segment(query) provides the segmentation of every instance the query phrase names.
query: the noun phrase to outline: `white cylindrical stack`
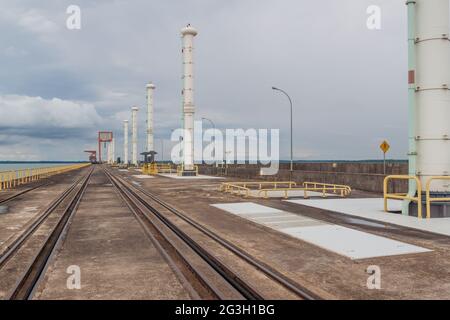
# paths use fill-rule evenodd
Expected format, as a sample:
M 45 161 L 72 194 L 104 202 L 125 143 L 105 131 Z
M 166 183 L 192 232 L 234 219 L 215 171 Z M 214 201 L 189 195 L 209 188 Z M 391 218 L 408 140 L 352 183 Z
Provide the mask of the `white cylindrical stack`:
M 147 91 L 147 148 L 146 152 L 154 151 L 153 120 L 154 107 L 153 106 L 153 96 L 155 87 L 152 83 L 148 83 L 146 87 Z
M 108 164 L 111 164 L 111 144 L 109 141 L 106 145 L 107 161 Z
M 128 152 L 129 154 L 128 147 L 128 120 L 124 120 L 123 122 L 124 138 L 124 149 L 123 154 L 124 152 L 124 158 L 123 160 L 126 165 L 128 164 Z
M 111 164 L 114 164 L 115 162 L 115 139 L 113 138 L 111 142 Z
M 134 107 L 130 110 L 132 110 L 132 155 L 132 164 L 136 166 L 138 165 L 137 145 L 137 116 L 138 108 L 136 107 Z
M 415 50 L 417 62 L 416 71 L 416 111 L 417 173 L 424 187 L 430 176 L 441 176 L 450 174 L 450 98 L 449 90 L 450 78 L 450 53 L 449 30 L 449 0 L 416 0 L 416 31 Z M 450 192 L 448 181 L 436 181 L 432 186 L 432 191 L 445 192 Z
M 195 110 L 194 99 L 194 73 L 193 50 L 193 40 L 197 33 L 195 29 L 189 25 L 181 30 L 183 46 L 182 50 L 183 62 L 183 102 L 184 124 L 184 147 L 183 152 L 184 156 L 183 162 L 185 171 L 190 171 L 194 170 L 194 145 L 193 141 L 194 127 L 194 114 Z

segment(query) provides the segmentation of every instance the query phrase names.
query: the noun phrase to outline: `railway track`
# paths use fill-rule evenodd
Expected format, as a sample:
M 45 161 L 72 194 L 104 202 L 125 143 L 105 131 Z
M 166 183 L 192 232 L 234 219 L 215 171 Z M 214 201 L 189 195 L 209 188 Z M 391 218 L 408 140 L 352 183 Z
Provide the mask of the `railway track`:
M 31 191 L 35 190 L 42 187 L 48 186 L 51 183 L 47 181 L 43 183 L 41 183 L 39 184 L 27 189 L 23 190 L 12 195 L 3 199 L 0 199 L 0 205 L 4 204 L 27 193 Z
M 151 230 L 147 233 L 158 232 L 160 241 L 165 241 L 158 246 L 163 249 L 168 247 L 175 251 L 185 264 L 188 264 L 187 268 L 195 273 L 194 277 L 212 294 L 211 298 L 218 299 L 231 299 L 217 284 L 217 280 L 204 276 L 209 272 L 198 273 L 194 266 L 189 266 L 189 258 L 179 248 L 177 241 L 180 241 L 198 255 L 211 268 L 236 292 L 233 298 L 253 300 L 264 300 L 265 296 L 260 291 L 257 284 L 251 283 L 242 275 L 235 271 L 197 240 L 179 227 L 169 217 L 179 219 L 194 229 L 208 239 L 224 248 L 236 258 L 252 268 L 253 272 L 260 273 L 276 286 L 280 286 L 292 296 L 298 299 L 309 300 L 321 299 L 320 297 L 249 254 L 221 237 L 216 233 L 205 227 L 151 193 L 126 181 L 122 178 L 112 174 L 109 170 L 104 169 L 108 177 L 144 227 Z
M 88 173 L 76 181 L 57 198 L 49 206 L 33 223 L 28 226 L 24 232 L 10 244 L 7 247 L 0 255 L 0 270 L 11 260 L 32 237 L 36 232 L 52 215 L 55 212 L 63 207 L 62 212 L 46 238 L 24 270 L 16 283 L 4 299 L 13 300 L 24 300 L 31 299 L 34 291 L 42 277 L 49 261 L 64 235 L 69 222 L 75 212 L 88 184 L 94 168 L 90 168 Z

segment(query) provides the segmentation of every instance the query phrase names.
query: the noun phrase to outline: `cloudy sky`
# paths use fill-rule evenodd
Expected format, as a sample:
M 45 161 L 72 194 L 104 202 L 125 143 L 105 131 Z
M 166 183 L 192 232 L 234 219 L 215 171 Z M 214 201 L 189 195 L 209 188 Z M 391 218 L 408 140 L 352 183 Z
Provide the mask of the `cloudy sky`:
M 381 157 L 378 146 L 383 139 L 388 139 L 392 147 L 389 157 L 406 159 L 407 145 L 407 78 L 406 6 L 404 0 L 330 0 L 316 1 L 294 0 L 173 0 L 169 1 L 131 0 L 0 0 L 0 160 L 77 160 L 86 158 L 82 150 L 95 148 L 97 130 L 113 130 L 119 138 L 116 148 L 120 157 L 122 149 L 122 120 L 130 118 L 130 106 L 140 106 L 140 148 L 144 146 L 145 122 L 145 84 L 152 80 L 157 87 L 155 94 L 155 137 L 166 140 L 166 154 L 171 130 L 179 126 L 181 105 L 181 43 L 179 30 L 189 22 L 200 31 L 195 39 L 196 83 L 196 118 L 206 117 L 212 119 L 218 128 L 281 128 L 281 157 L 289 158 L 289 105 L 285 97 L 271 90 L 271 86 L 277 86 L 287 91 L 294 101 L 294 120 L 295 158 L 300 159 L 373 159 Z M 81 8 L 82 30 L 69 30 L 66 26 L 66 9 L 73 3 Z M 367 9 L 371 5 L 379 5 L 382 11 L 381 30 L 370 30 L 366 27 Z M 157 139 L 156 146 L 159 152 L 161 142 Z

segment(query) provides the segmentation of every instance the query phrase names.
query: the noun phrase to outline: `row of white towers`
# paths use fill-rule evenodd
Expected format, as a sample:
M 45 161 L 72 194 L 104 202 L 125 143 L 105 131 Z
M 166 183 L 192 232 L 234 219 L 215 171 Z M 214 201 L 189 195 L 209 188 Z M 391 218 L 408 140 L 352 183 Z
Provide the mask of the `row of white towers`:
M 153 83 L 150 83 L 146 85 L 147 91 L 147 152 L 154 151 L 153 122 L 153 94 L 155 87 Z M 139 108 L 135 106 L 131 108 L 131 129 L 132 133 L 131 140 L 132 144 L 131 149 L 131 164 L 137 166 L 138 164 L 138 119 L 137 115 L 139 110 Z M 124 119 L 123 124 L 124 137 L 123 140 L 124 157 L 123 160 L 125 164 L 128 164 L 128 156 L 129 152 L 128 137 L 129 136 L 128 129 L 129 121 Z
M 185 131 L 185 135 L 183 139 L 184 148 L 183 167 L 183 171 L 189 173 L 194 172 L 194 144 L 193 140 L 195 104 L 194 103 L 194 83 L 193 38 L 197 35 L 197 31 L 192 26 L 188 25 L 181 30 L 182 40 L 183 73 L 182 77 L 183 83 L 183 89 L 182 93 L 183 103 L 183 123 Z M 147 95 L 147 143 L 146 152 L 154 151 L 154 91 L 156 87 L 152 82 L 146 85 Z M 131 110 L 132 141 L 131 154 L 131 163 L 138 166 L 137 135 L 137 116 L 138 108 L 134 106 Z M 129 151 L 128 144 L 128 120 L 123 120 L 124 140 L 124 163 L 128 164 L 128 155 Z

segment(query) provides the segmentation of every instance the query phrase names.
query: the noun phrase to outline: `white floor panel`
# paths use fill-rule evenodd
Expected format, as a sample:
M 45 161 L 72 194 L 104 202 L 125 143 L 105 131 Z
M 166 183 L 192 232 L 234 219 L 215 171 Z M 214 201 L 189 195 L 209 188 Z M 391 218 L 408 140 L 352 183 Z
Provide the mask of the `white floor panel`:
M 145 175 L 133 175 L 133 177 L 140 179 L 145 179 L 154 178 L 153 176 Z
M 265 213 L 285 213 L 284 211 L 277 209 L 265 206 L 250 202 L 242 202 L 240 203 L 231 203 L 213 204 L 213 206 L 228 212 L 239 215 L 242 214 Z
M 352 259 L 361 259 L 377 257 L 417 253 L 429 252 L 430 250 L 405 243 L 352 229 L 336 225 L 322 225 L 318 226 L 287 228 L 280 230 L 297 238 L 313 244 L 325 249 L 348 257 Z
M 399 214 L 387 213 L 383 211 L 383 198 L 368 198 L 366 199 L 331 199 L 323 200 L 313 199 L 309 200 L 305 199 L 291 200 L 285 200 L 289 202 L 336 212 L 344 214 L 373 220 L 430 232 L 450 236 L 450 218 L 437 218 L 428 220 L 424 219 L 420 220 L 416 217 L 403 215 Z M 389 200 L 387 209 L 395 211 L 401 210 L 401 201 Z
M 250 202 L 243 202 L 241 203 L 232 203 L 212 204 L 212 206 L 273 229 L 287 234 L 325 249 L 347 257 L 353 259 L 358 259 L 426 252 L 430 250 L 394 240 L 349 228 L 327 223 L 323 221 Z M 327 202 L 331 200 L 322 200 L 322 202 Z

